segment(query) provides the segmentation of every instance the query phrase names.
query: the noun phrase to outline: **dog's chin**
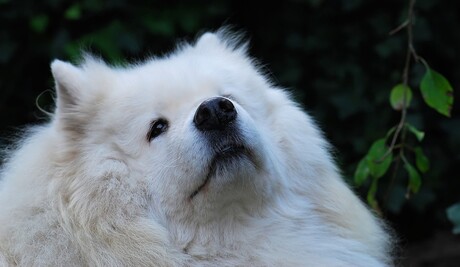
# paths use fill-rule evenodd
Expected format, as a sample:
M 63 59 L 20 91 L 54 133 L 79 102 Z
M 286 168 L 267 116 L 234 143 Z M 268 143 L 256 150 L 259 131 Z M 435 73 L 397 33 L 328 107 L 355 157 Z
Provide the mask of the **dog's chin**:
M 237 176 L 244 169 L 248 167 L 248 164 L 253 166 L 255 165 L 254 154 L 249 148 L 243 145 L 239 144 L 229 144 L 221 146 L 214 149 L 214 155 L 210 161 L 202 183 L 194 190 L 190 196 L 190 201 L 196 196 L 206 189 L 212 181 L 214 179 L 217 177 L 222 177 Z

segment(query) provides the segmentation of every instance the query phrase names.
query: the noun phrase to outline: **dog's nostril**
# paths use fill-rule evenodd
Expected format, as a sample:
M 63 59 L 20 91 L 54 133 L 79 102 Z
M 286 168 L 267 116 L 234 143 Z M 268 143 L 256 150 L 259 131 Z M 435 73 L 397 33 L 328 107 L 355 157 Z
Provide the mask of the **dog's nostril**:
M 201 105 L 200 105 L 196 113 L 195 112 L 194 121 L 195 125 L 201 125 L 206 121 L 210 119 L 211 113 L 208 107 Z
M 222 111 L 227 113 L 230 112 L 230 113 L 235 111 L 235 109 L 233 103 L 229 100 L 225 98 L 220 98 L 218 103 L 219 105 L 219 107 Z
M 211 130 L 222 129 L 226 127 L 230 122 L 234 121 L 237 115 L 236 109 L 231 101 L 225 98 L 221 97 L 216 97 L 207 100 L 201 103 L 196 112 L 194 118 L 194 123 L 197 128 L 202 131 Z

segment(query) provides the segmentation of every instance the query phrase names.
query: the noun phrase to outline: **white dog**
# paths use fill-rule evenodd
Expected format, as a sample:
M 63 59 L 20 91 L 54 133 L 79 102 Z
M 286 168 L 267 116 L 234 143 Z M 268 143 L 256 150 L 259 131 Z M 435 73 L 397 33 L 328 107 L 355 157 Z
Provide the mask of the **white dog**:
M 110 67 L 100 60 L 87 56 L 79 66 L 56 60 L 50 65 L 56 84 L 56 109 L 49 124 L 32 128 L 29 135 L 20 142 L 16 151 L 10 154 L 2 171 L 0 195 L 0 264 L 8 266 L 388 266 L 392 264 L 390 253 L 391 242 L 382 225 L 342 181 L 328 151 L 328 145 L 310 117 L 289 98 L 286 92 L 269 82 L 246 54 L 246 45 L 240 45 L 236 36 L 220 31 L 202 35 L 195 44 L 182 46 L 171 55 L 124 67 Z

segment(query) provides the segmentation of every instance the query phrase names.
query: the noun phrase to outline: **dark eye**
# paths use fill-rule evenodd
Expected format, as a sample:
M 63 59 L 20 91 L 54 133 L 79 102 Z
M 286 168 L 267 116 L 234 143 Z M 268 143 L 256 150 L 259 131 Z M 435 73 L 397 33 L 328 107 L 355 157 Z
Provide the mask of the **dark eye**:
M 150 126 L 150 129 L 147 135 L 147 139 L 149 142 L 153 139 L 157 137 L 163 133 L 168 129 L 168 122 L 164 119 L 159 119 L 154 121 L 153 121 Z

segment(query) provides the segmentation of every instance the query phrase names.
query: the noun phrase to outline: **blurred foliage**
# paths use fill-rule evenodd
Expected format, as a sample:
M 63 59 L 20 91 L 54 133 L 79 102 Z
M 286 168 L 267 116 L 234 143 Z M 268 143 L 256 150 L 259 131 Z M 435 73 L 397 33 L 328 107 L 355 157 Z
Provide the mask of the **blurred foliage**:
M 223 25 L 234 25 L 236 30 L 244 30 L 251 39 L 250 53 L 264 64 L 275 82 L 292 90 L 293 94 L 317 120 L 336 149 L 335 154 L 346 178 L 351 181 L 361 157 L 372 150 L 376 157 L 382 150 L 382 143 L 372 143 L 386 134 L 399 118 L 399 113 L 389 108 L 388 97 L 393 87 L 401 82 L 407 43 L 405 34 L 388 35 L 390 31 L 402 23 L 406 17 L 407 1 L 321 0 L 290 0 L 281 2 L 229 1 L 153 1 L 121 0 L 97 1 L 23 0 L 0 0 L 0 136 L 7 136 L 13 134 L 16 127 L 39 121 L 46 117 L 35 105 L 52 110 L 52 93 L 44 93 L 53 86 L 48 64 L 55 58 L 77 62 L 82 48 L 117 64 L 141 60 L 153 55 L 161 55 L 171 50 L 178 40 L 192 40 L 202 31 L 216 29 Z M 460 122 L 458 105 L 454 105 L 449 119 L 427 108 L 421 95 L 414 92 L 406 120 L 412 127 L 426 134 L 423 143 L 423 156 L 430 159 L 429 169 L 421 174 L 422 185 L 410 199 L 406 199 L 407 175 L 404 168 L 396 173 L 398 179 L 379 178 L 379 190 L 375 192 L 383 213 L 405 240 L 414 241 L 428 237 L 438 229 L 452 229 L 447 217 L 456 211 L 445 212 L 446 208 L 460 200 L 460 181 L 456 164 L 460 163 Z M 460 25 L 460 2 L 452 0 L 418 0 L 415 7 L 414 46 L 433 68 L 441 72 L 454 88 L 460 88 L 460 35 L 457 30 Z M 409 84 L 418 84 L 426 71 L 420 64 L 411 67 Z M 364 198 L 373 184 L 364 178 L 358 191 Z M 423 161 L 421 154 L 414 153 L 409 162 Z M 456 89 L 454 98 L 460 99 Z
M 456 203 L 458 204 L 453 205 L 447 209 L 447 215 L 452 222 L 454 223 L 454 227 L 453 232 L 456 234 L 460 234 L 460 203 Z

